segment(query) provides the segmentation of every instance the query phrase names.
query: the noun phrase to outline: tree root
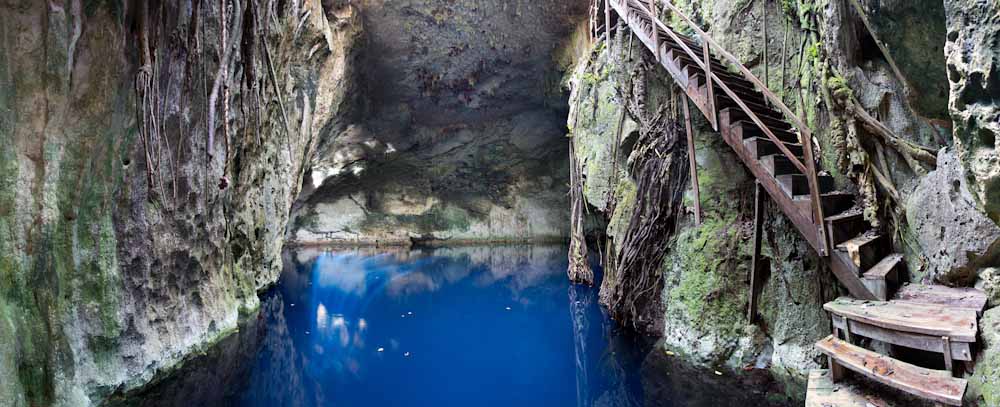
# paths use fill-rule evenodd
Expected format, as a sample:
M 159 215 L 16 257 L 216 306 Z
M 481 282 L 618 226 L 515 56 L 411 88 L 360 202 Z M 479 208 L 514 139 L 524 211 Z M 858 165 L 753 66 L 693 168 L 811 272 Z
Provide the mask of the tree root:
M 861 106 L 857 100 L 852 97 L 842 103 L 845 111 L 853 115 L 867 131 L 878 137 L 901 155 L 913 171 L 919 175 L 925 175 L 926 171 L 919 163 L 923 163 L 935 168 L 937 163 L 935 150 L 918 145 L 895 135 L 889 128 L 873 117 Z
M 569 265 L 567 271 L 568 276 L 571 282 L 592 285 L 594 281 L 594 274 L 588 263 L 588 250 L 584 230 L 584 200 L 582 191 L 583 187 L 580 171 L 580 167 L 575 155 L 575 139 L 571 137 L 569 141 L 570 169 L 571 226 L 571 239 L 568 257 Z

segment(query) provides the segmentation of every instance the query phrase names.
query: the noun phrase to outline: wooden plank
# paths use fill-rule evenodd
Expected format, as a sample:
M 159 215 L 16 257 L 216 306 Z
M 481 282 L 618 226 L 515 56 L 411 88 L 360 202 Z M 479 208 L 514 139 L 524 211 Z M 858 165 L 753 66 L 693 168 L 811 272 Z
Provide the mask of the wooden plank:
M 825 212 L 832 213 L 837 213 L 848 209 L 853 206 L 855 197 L 853 194 L 840 192 L 829 192 L 821 194 L 821 203 Z M 794 195 L 793 200 L 803 211 L 807 211 L 811 209 L 811 198 L 807 195 Z
M 696 161 L 694 140 L 688 100 L 688 96 L 680 96 L 683 101 L 683 111 L 685 119 L 685 127 L 686 129 L 691 180 L 694 197 L 695 222 L 698 226 L 702 223 L 701 218 L 700 189 L 698 179 L 697 161 Z
M 865 270 L 875 265 L 882 256 L 882 252 L 884 240 L 882 235 L 872 233 L 868 233 L 856 237 L 836 245 L 837 249 L 846 251 L 853 263 L 861 270 Z
M 944 360 L 945 360 L 945 367 L 947 371 L 952 372 L 954 367 L 953 365 L 952 350 L 951 342 L 949 337 L 944 336 L 940 339 L 942 340 Z
M 845 286 L 853 297 L 864 300 L 878 300 L 865 286 L 859 276 L 859 270 L 845 253 L 839 250 L 835 250 L 831 252 L 829 257 L 830 261 L 831 270 L 840 283 Z
M 880 301 L 884 301 L 888 300 L 889 287 L 887 281 L 883 278 L 875 278 L 863 275 L 861 279 L 866 288 Z
M 847 320 L 851 334 L 891 344 L 938 353 L 944 353 L 943 345 L 940 337 L 898 331 L 887 329 L 857 321 Z M 951 352 L 953 360 L 969 361 L 973 360 L 970 342 L 951 342 Z M 831 318 L 834 328 L 846 331 L 842 318 L 835 316 Z
M 880 300 L 887 300 L 889 295 L 890 286 L 894 286 L 898 284 L 898 268 L 902 260 L 902 255 L 898 253 L 894 253 L 884 258 L 877 264 L 863 274 L 862 279 L 865 284 L 876 296 Z
M 840 243 L 849 239 L 865 231 L 870 226 L 864 219 L 862 211 L 858 210 L 856 211 L 847 211 L 840 214 L 829 216 L 826 219 L 830 241 L 833 243 Z
M 831 358 L 838 364 L 844 367 L 876 381 L 914 395 L 934 401 L 957 406 L 961 406 L 963 396 L 967 386 L 967 380 L 943 376 L 938 372 L 905 363 L 844 342 L 831 336 L 829 336 L 816 344 L 817 349 Z
M 752 137 L 744 140 L 744 144 L 752 154 L 758 158 L 774 154 L 778 154 L 780 151 L 770 140 L 758 137 Z M 791 143 L 782 143 L 791 151 L 796 154 L 801 154 L 802 145 Z
M 893 302 L 943 306 L 943 307 L 972 310 L 981 314 L 987 304 L 987 294 L 981 290 L 969 287 L 956 288 L 939 285 L 907 284 L 898 290 L 894 297 Z
M 893 271 L 901 262 L 903 258 L 902 254 L 894 253 L 883 258 L 880 262 L 864 273 L 865 277 L 871 277 L 873 278 L 878 277 L 884 279 L 891 276 L 890 275 Z
M 809 374 L 806 399 L 805 404 L 806 407 L 867 407 L 870 405 L 866 397 L 859 393 L 855 392 L 853 387 L 840 385 L 833 382 L 830 371 L 826 369 L 812 369 Z
M 950 336 L 952 340 L 972 343 L 976 341 L 977 325 L 977 317 L 975 313 L 969 310 L 904 303 L 858 300 L 846 297 L 841 297 L 834 301 L 824 304 L 824 309 L 831 313 L 844 316 L 852 320 L 892 330 L 935 336 Z

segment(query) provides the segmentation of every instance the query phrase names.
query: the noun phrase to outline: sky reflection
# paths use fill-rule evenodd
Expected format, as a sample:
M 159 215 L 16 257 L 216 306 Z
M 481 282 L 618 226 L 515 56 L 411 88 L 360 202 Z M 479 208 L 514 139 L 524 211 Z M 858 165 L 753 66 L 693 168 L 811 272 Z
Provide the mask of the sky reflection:
M 465 405 L 590 406 L 602 395 L 632 394 L 614 405 L 632 405 L 639 398 L 637 385 L 621 375 L 623 364 L 636 373 L 636 360 L 610 360 L 605 350 L 613 327 L 596 304 L 596 291 L 588 287 L 570 288 L 565 279 L 565 247 L 508 246 L 395 252 L 391 253 L 302 251 L 289 256 L 285 273 L 271 301 L 281 301 L 280 315 L 268 315 L 267 336 L 281 336 L 265 340 L 241 403 L 250 407 L 279 404 L 302 406 L 434 406 Z M 253 390 L 259 382 L 265 383 L 270 393 Z M 283 389 L 281 377 L 291 378 Z

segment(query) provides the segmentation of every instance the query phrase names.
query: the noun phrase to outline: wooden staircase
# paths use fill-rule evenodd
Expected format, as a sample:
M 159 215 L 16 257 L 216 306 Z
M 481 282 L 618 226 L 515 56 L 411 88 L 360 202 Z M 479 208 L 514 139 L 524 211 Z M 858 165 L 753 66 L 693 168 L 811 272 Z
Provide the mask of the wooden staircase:
M 816 374 L 817 378 L 841 379 L 846 369 L 861 372 L 873 380 L 937 402 L 959 405 L 965 388 L 964 380 L 938 374 L 927 380 L 926 370 L 853 345 L 853 334 L 895 345 L 944 353 L 949 371 L 953 360 L 970 361 L 974 347 L 976 315 L 986 303 L 981 292 L 965 291 L 963 301 L 954 298 L 962 295 L 940 286 L 912 286 L 892 299 L 903 269 L 903 255 L 892 252 L 890 239 L 873 230 L 864 219 L 853 194 L 837 190 L 833 178 L 820 172 L 813 156 L 812 135 L 800 119 L 751 72 L 667 0 L 605 0 L 605 30 L 612 30 L 612 12 L 622 19 L 719 133 L 757 180 L 758 209 L 764 196 L 769 196 L 822 258 L 828 263 L 832 272 L 853 298 L 835 301 L 825 306 L 832 316 L 835 336 L 817 342 L 817 349 L 828 355 L 831 367 L 829 374 Z M 749 318 L 755 318 L 760 246 L 760 219 L 755 219 L 754 257 Z M 672 13 L 689 26 L 700 40 L 680 34 L 662 23 L 659 10 Z M 920 319 L 900 310 L 908 307 L 922 310 L 935 302 L 944 312 L 926 314 Z M 899 373 L 890 379 L 871 372 L 869 361 Z M 868 318 L 847 311 L 850 301 L 862 301 L 853 304 L 864 309 Z M 713 51 L 726 59 L 729 67 L 713 55 Z M 941 330 L 923 329 L 929 326 L 946 327 Z M 926 387 L 946 386 L 937 392 Z M 971 326 L 956 327 L 958 320 Z M 962 302 L 972 308 L 955 308 Z M 894 317 L 893 323 L 882 323 Z

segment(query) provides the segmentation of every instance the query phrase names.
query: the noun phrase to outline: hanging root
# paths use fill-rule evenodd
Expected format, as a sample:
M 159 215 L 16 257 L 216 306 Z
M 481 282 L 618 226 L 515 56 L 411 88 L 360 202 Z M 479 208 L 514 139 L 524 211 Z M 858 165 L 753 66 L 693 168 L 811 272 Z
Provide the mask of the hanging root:
M 570 169 L 571 224 L 571 241 L 568 256 L 569 264 L 567 272 L 570 282 L 592 285 L 594 281 L 594 274 L 590 267 L 588 260 L 588 248 L 585 240 L 584 225 L 584 200 L 582 190 L 583 186 L 580 171 L 580 166 L 575 157 L 574 138 L 569 138 Z
M 635 207 L 615 260 L 614 278 L 604 278 L 600 294 L 601 302 L 607 306 L 612 316 L 624 324 L 629 324 L 638 329 L 648 323 L 642 319 L 647 311 L 658 307 L 660 292 L 663 286 L 661 270 L 667 242 L 673 232 L 683 195 L 688 183 L 685 139 L 681 136 L 679 125 L 673 120 L 646 130 L 643 140 L 638 143 L 640 150 L 632 163 L 632 173 L 637 175 L 637 193 Z

